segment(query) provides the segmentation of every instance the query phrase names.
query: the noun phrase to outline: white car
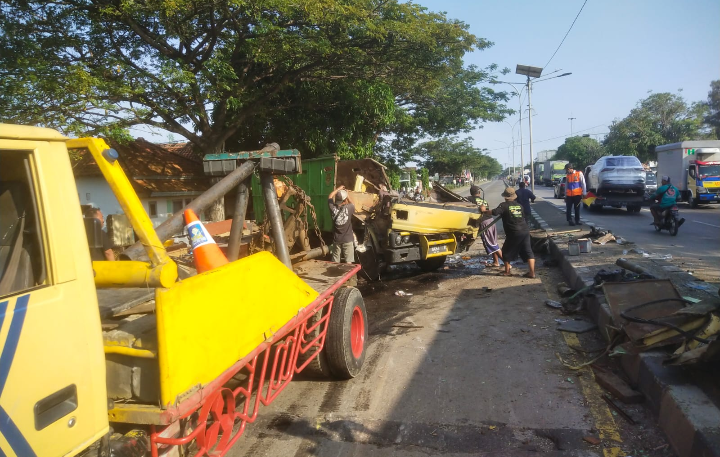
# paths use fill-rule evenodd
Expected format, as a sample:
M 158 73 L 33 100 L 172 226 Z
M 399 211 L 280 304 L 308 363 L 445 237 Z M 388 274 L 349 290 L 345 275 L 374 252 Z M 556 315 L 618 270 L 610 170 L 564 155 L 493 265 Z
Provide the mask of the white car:
M 626 194 L 630 193 L 642 196 L 645 194 L 645 187 L 646 173 L 641 163 L 637 157 L 633 156 L 606 156 L 600 158 L 594 165 L 587 167 L 586 172 L 587 188 L 598 195 L 610 193 L 617 193 Z

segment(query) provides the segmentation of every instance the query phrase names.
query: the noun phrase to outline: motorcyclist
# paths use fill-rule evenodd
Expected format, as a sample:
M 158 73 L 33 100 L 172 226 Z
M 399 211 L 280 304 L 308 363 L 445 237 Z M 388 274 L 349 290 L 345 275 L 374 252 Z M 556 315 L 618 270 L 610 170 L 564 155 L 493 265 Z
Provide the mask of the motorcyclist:
M 665 209 L 672 208 L 676 203 L 679 196 L 679 190 L 670 183 L 670 178 L 667 176 L 662 176 L 661 181 L 661 185 L 654 194 L 653 199 L 658 200 L 659 198 L 659 203 L 651 205 L 650 210 L 653 216 L 654 220 L 653 224 L 658 226 L 662 225 L 662 218 L 661 216 Z M 678 221 L 678 226 L 684 224 L 684 218 Z

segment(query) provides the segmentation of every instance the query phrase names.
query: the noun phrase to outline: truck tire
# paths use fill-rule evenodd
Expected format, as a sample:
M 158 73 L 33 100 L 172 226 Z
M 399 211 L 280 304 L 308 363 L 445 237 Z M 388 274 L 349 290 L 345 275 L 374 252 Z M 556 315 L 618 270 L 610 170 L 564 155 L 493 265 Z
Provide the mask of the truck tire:
M 443 266 L 446 260 L 447 256 L 442 256 L 440 257 L 435 257 L 427 259 L 421 260 L 417 260 L 416 263 L 422 271 L 429 272 L 434 271 L 438 269 Z
M 699 203 L 699 199 L 694 196 L 691 190 L 689 193 L 689 199 L 688 199 L 690 206 L 692 209 L 696 209 L 698 207 Z
M 328 331 L 325 343 L 325 351 L 329 368 L 335 378 L 345 380 L 353 378 L 360 373 L 365 359 L 368 341 L 368 326 L 367 315 L 363 298 L 359 290 L 353 287 L 343 287 L 336 291 L 332 307 L 332 311 L 328 323 Z
M 333 377 L 327 358 L 326 348 L 327 344 L 327 336 L 326 334 L 325 346 L 320 352 L 298 375 L 304 379 L 328 379 Z M 304 354 L 299 352 L 296 367 L 302 366 L 310 356 L 310 351 Z M 306 341 L 311 341 L 320 333 L 320 326 L 311 333 L 306 336 Z M 308 320 L 307 326 L 312 327 L 321 317 L 318 313 Z M 324 325 L 329 325 L 329 322 Z

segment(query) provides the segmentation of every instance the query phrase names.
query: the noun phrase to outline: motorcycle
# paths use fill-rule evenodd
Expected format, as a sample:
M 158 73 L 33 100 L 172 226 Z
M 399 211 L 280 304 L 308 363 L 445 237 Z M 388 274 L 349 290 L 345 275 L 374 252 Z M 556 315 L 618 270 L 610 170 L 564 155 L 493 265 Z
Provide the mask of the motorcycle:
M 660 216 L 661 223 L 658 225 L 657 223 L 653 222 L 656 231 L 668 230 L 671 236 L 676 236 L 678 232 L 679 227 L 685 222 L 685 218 L 680 218 L 678 208 L 675 204 L 671 208 L 667 208 L 663 210 Z

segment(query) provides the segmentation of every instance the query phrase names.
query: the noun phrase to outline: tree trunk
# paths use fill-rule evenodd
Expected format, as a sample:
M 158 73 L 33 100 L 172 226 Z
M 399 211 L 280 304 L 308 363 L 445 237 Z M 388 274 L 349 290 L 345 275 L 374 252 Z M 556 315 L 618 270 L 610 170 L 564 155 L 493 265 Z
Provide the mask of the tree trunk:
M 224 221 L 225 219 L 224 196 L 222 196 L 205 210 L 205 214 L 207 219 L 211 222 L 215 222 Z M 211 148 L 211 153 L 221 153 L 223 149 L 223 143 L 215 147 Z M 210 182 L 213 185 L 220 181 L 223 178 L 220 177 L 216 178 L 212 178 Z

